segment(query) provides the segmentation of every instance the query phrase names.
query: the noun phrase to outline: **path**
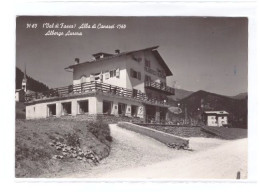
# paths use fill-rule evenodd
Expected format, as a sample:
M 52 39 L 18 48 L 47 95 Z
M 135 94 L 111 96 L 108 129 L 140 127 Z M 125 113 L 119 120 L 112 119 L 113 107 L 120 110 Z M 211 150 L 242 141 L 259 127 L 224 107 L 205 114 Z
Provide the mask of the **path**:
M 75 173 L 63 176 L 61 177 L 70 178 L 99 178 L 108 175 L 112 172 L 120 172 L 138 167 L 142 167 L 154 164 L 160 162 L 178 158 L 185 156 L 190 156 L 197 152 L 211 148 L 227 142 L 223 140 L 206 138 L 190 138 L 190 144 L 195 151 L 190 151 L 176 150 L 169 148 L 165 145 L 153 139 L 131 131 L 120 128 L 117 125 L 113 124 L 110 125 L 111 133 L 113 140 L 109 157 L 102 160 L 98 166 L 94 167 L 90 170 L 79 173 Z

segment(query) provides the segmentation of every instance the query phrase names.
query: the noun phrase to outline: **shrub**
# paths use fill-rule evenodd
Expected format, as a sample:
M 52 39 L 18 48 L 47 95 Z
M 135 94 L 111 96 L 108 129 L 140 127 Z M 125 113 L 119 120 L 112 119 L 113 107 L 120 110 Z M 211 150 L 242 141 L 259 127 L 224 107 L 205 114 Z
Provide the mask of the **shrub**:
M 65 134 L 66 141 L 67 145 L 75 147 L 78 147 L 80 144 L 78 136 L 74 133 L 73 134 L 69 133 L 67 134 Z
M 110 136 L 106 136 L 106 140 L 110 142 L 112 142 L 112 137 Z
M 89 132 L 90 132 L 99 140 L 103 143 L 107 144 L 107 141 L 110 142 L 112 141 L 112 138 L 110 134 L 110 130 L 108 124 L 101 121 L 92 121 L 94 122 L 89 122 L 87 126 Z

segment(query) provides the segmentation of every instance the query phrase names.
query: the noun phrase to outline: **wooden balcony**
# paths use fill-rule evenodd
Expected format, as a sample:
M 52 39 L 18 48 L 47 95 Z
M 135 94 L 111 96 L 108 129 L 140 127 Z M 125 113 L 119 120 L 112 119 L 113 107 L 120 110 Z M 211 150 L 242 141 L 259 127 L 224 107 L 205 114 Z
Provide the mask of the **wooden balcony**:
M 28 94 L 25 96 L 26 104 L 38 103 L 43 102 L 47 100 L 52 100 L 52 101 L 70 98 L 79 97 L 83 97 L 89 95 L 93 95 L 100 94 L 115 97 L 127 98 L 131 100 L 133 100 L 152 105 L 166 106 L 170 105 L 164 100 L 160 100 L 153 98 L 148 98 L 146 94 L 144 93 L 138 92 L 134 92 L 133 90 L 120 87 L 111 85 L 109 84 L 97 82 L 87 82 L 85 83 L 52 89 L 48 91 L 39 93 L 34 93 Z
M 160 91 L 168 95 L 174 95 L 175 93 L 175 89 L 171 87 L 165 85 L 152 81 L 146 81 L 145 84 L 145 88 L 151 89 L 154 90 Z

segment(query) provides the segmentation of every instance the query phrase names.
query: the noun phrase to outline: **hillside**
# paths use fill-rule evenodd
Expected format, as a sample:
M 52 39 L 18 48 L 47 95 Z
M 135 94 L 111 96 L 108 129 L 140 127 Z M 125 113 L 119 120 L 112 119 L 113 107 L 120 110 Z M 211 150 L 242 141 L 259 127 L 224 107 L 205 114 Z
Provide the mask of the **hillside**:
M 37 92 L 41 92 L 49 90 L 48 86 L 44 84 L 43 83 L 36 80 L 29 76 L 27 76 L 27 89 L 33 91 Z M 24 75 L 24 74 L 20 69 L 16 67 L 16 89 L 21 89 L 22 82 Z
M 239 100 L 243 99 L 246 99 L 248 97 L 248 93 L 246 92 L 242 93 L 241 93 L 237 95 L 230 97 L 236 99 L 241 99 Z
M 191 95 L 181 100 L 180 102 L 183 109 L 184 109 L 186 105 L 187 112 L 187 116 L 193 118 L 197 119 L 200 117 L 201 111 L 210 110 L 224 110 L 228 112 L 229 114 L 229 120 L 233 127 L 238 127 L 243 128 L 247 127 L 247 99 L 241 99 L 243 100 L 235 99 L 221 95 L 204 91 L 201 90 L 191 94 Z
M 178 101 L 186 97 L 187 97 L 193 93 L 192 91 L 188 91 L 183 89 L 177 89 L 176 87 L 175 91 L 175 95 L 171 96 L 168 97 L 173 100 Z
M 86 171 L 90 170 L 93 166 L 97 165 L 99 161 L 109 155 L 112 139 L 110 135 L 110 130 L 107 124 L 100 122 L 95 123 L 82 121 L 59 119 L 44 119 L 35 121 L 16 120 L 16 132 L 15 155 L 15 173 L 16 177 L 54 177 L 60 174 L 71 173 L 84 169 Z

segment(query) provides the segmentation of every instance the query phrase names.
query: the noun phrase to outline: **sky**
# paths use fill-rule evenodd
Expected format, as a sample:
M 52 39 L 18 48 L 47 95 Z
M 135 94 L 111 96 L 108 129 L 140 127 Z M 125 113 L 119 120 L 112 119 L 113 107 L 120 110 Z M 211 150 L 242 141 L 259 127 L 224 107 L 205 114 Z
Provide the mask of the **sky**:
M 26 67 L 27 74 L 33 78 L 40 81 L 53 88 L 72 84 L 72 73 L 65 71 L 64 68 L 70 65 L 74 64 L 74 59 L 79 58 L 80 62 L 89 61 L 94 53 L 101 52 L 114 53 L 114 50 L 119 49 L 123 52 L 141 49 L 152 46 L 159 45 L 158 51 L 173 73 L 173 76 L 167 78 L 168 85 L 191 91 L 203 90 L 219 94 L 230 96 L 236 95 L 243 92 L 247 92 L 248 86 L 248 22 L 247 18 L 237 17 L 145 17 L 65 17 L 21 16 L 16 19 L 16 66 L 23 70 Z M 75 32 L 82 32 L 82 36 L 69 36 L 45 35 L 50 30 L 66 33 L 69 30 Z M 102 29 L 92 28 L 78 29 L 84 23 L 93 26 L 93 24 L 112 25 L 114 24 L 115 28 L 109 29 Z M 58 24 L 59 28 L 46 28 L 45 22 L 54 25 Z M 60 28 L 62 23 L 75 27 L 71 29 L 65 28 Z M 115 27 L 119 24 L 127 27 L 119 29 Z

